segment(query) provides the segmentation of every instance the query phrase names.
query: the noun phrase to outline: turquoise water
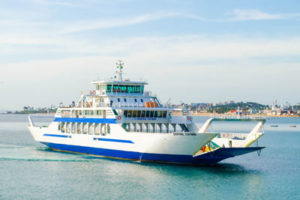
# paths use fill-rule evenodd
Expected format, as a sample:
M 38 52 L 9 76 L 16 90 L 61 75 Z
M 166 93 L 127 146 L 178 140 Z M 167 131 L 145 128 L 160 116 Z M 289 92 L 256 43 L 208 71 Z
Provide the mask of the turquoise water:
M 54 152 L 34 141 L 26 128 L 27 120 L 25 115 L 0 115 L 0 199 L 137 199 L 300 199 L 300 118 L 280 118 L 270 119 L 265 126 L 265 134 L 259 144 L 267 147 L 260 156 L 254 153 L 226 160 L 215 166 L 203 167 L 197 167 L 142 163 L 128 162 L 97 158 L 89 156 Z M 231 130 L 239 132 L 249 130 L 248 126 L 240 125 L 237 129 L 222 123 L 211 128 L 215 130 L 222 129 Z M 206 119 L 199 117 L 197 121 L 202 122 Z M 280 127 L 270 127 L 271 124 L 278 124 Z M 289 126 L 297 124 L 296 128 Z

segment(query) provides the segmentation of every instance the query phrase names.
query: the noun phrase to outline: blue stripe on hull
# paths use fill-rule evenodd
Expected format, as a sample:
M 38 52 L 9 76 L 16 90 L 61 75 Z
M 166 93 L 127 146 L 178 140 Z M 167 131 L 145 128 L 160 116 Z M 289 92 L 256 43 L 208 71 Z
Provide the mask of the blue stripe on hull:
M 209 154 L 201 155 L 203 156 L 193 157 L 190 155 L 176 155 L 164 154 L 142 153 L 129 151 L 115 150 L 99 148 L 79 146 L 74 145 L 70 145 L 51 143 L 42 143 L 56 150 L 65 151 L 69 152 L 80 153 L 90 154 L 108 157 L 138 161 L 153 162 L 173 163 L 180 164 L 201 165 L 210 164 L 214 164 L 218 162 L 231 156 L 222 155 L 220 156 L 213 156 Z
M 109 142 L 113 142 L 124 143 L 128 143 L 133 144 L 135 143 L 129 140 L 124 140 L 116 139 L 102 138 L 94 138 L 94 140 L 102 141 Z
M 71 139 L 71 136 L 65 135 L 49 134 L 43 134 L 43 136 L 56 137 L 68 138 L 69 136 Z

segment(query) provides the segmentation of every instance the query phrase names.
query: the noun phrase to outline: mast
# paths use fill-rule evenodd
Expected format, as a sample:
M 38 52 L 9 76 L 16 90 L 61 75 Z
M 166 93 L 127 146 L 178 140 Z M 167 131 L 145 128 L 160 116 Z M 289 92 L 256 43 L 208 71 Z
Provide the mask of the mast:
M 123 62 L 120 60 L 116 63 L 117 69 L 116 73 L 117 75 L 116 79 L 120 81 L 123 81 L 123 76 L 122 78 L 123 72 L 123 70 L 124 62 Z

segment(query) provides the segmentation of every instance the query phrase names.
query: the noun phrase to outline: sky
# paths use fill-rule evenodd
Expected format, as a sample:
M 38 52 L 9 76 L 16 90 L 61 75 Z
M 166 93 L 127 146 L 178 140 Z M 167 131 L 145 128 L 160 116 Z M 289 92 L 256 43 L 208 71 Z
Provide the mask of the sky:
M 150 82 L 145 90 L 151 90 L 163 102 L 168 101 L 172 103 L 210 102 L 217 103 L 231 100 L 240 101 L 252 101 L 270 105 L 275 100 L 282 104 L 296 104 L 300 102 L 300 0 L 188 0 L 184 1 L 168 0 L 116 0 L 112 1 L 102 0 L 10 0 L 0 2 L 0 110 L 21 109 L 25 106 L 39 107 L 57 105 L 61 102 L 68 105 L 74 100 L 78 100 L 81 91 L 87 91 L 93 88 L 90 82 L 97 79 L 106 79 L 111 77 L 115 71 L 115 63 L 120 59 L 124 61 L 125 76 L 134 79 L 142 79 Z

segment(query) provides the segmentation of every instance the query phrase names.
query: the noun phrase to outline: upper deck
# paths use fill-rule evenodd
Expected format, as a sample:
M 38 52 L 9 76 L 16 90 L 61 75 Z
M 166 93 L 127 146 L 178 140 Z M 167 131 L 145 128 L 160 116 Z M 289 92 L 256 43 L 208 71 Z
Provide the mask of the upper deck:
M 58 109 L 56 116 L 61 126 L 71 126 L 75 123 L 79 124 L 83 123 L 82 126 L 98 126 L 96 124 L 101 121 L 119 123 L 127 131 L 137 131 L 156 132 L 157 129 L 160 133 L 164 131 L 169 132 L 169 126 L 173 127 L 173 131 L 180 130 L 184 132 L 188 132 L 187 125 L 193 122 L 187 117 L 188 111 L 184 109 L 177 109 L 161 104 L 157 97 L 151 94 L 151 92 L 145 92 L 144 88 L 147 82 L 143 81 L 130 81 L 128 78 L 123 80 L 122 73 L 123 66 L 120 63 L 114 79 L 105 81 L 94 81 L 91 83 L 95 86 L 95 90 L 91 90 L 88 94 L 82 94 L 77 104 L 74 102 L 72 106 Z M 184 117 L 173 117 L 171 113 L 175 111 L 182 111 Z M 149 127 L 153 127 L 150 131 Z M 146 130 L 144 126 L 148 127 Z
M 165 106 L 160 102 L 156 96 L 152 95 L 150 91 L 144 91 L 145 87 L 148 83 L 145 81 L 133 81 L 127 78 L 123 78 L 123 63 L 120 61 L 117 65 L 117 69 L 112 79 L 108 80 L 97 80 L 92 82 L 96 89 L 90 91 L 89 94 L 82 94 L 77 104 L 73 103 L 71 107 L 65 109 L 81 110 L 83 109 L 87 110 L 100 109 L 109 109 L 136 110 L 163 111 L 172 111 L 173 109 L 167 106 Z

